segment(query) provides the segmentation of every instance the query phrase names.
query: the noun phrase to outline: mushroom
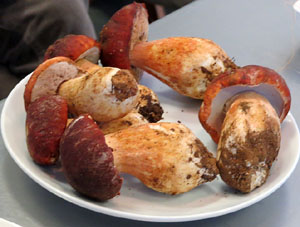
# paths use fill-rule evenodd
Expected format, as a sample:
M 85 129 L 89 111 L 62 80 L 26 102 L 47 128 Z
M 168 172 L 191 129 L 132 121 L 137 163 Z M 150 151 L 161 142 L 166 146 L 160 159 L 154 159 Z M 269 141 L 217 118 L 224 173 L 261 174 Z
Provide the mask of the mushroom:
M 71 59 L 64 57 L 57 57 L 47 60 L 37 67 L 26 85 L 24 96 L 25 106 L 27 110 L 29 104 L 36 99 L 43 96 L 58 94 L 62 96 L 67 100 L 69 112 L 76 116 L 82 113 L 90 113 L 96 121 L 108 121 L 125 116 L 129 112 L 137 105 L 138 97 L 138 87 L 133 75 L 127 70 L 121 70 L 117 68 L 107 67 L 100 67 L 92 74 L 85 71 L 75 64 Z
M 138 116 L 136 113 L 131 115 L 130 117 L 126 117 L 125 121 L 129 121 L 135 124 L 135 123 L 140 122 L 141 117 L 143 116 L 147 121 L 151 123 L 157 122 L 162 119 L 163 111 L 158 98 L 154 91 L 144 85 L 138 84 L 139 95 L 138 98 L 138 102 L 132 112 L 138 112 L 141 116 Z M 80 70 L 93 74 L 100 70 L 103 70 L 103 67 L 92 63 L 84 59 L 81 59 L 75 63 Z M 114 124 L 113 128 L 118 129 L 114 126 L 119 125 L 125 126 L 124 119 L 115 119 L 112 124 Z M 105 122 L 105 128 L 109 129 L 110 122 Z M 113 129 L 109 130 L 110 131 Z
M 235 65 L 223 50 L 211 40 L 199 38 L 181 37 L 172 37 L 148 42 L 141 42 L 134 46 L 133 50 L 130 53 L 130 58 L 131 64 L 148 72 L 181 94 L 190 97 L 197 99 L 203 99 L 204 93 L 208 84 L 220 73 L 236 67 Z
M 265 183 L 269 174 L 272 164 L 277 157 L 280 146 L 280 124 L 286 116 L 290 108 L 291 100 L 290 92 L 284 80 L 279 74 L 272 70 L 265 67 L 253 65 L 249 65 L 220 75 L 208 86 L 199 113 L 199 118 L 202 125 L 212 138 L 218 144 L 217 153 L 217 163 L 222 179 L 230 186 L 243 192 L 250 192 Z
M 83 35 L 75 35 L 71 34 L 57 40 L 54 43 L 48 47 L 44 55 L 44 61 L 45 61 L 51 58 L 59 56 L 64 56 L 69 58 L 75 61 L 79 59 L 86 59 L 94 63 L 98 63 L 98 62 L 100 55 L 100 43 L 93 39 L 87 36 Z
M 68 102 L 69 112 L 75 116 L 85 113 L 90 114 L 95 120 L 100 122 L 113 120 L 124 116 L 134 108 L 138 101 L 138 88 L 136 80 L 130 71 L 126 70 L 121 70 L 117 68 L 107 67 L 100 67 L 102 68 L 93 74 L 89 74 L 66 81 L 59 86 L 58 90 L 58 94 L 65 98 Z
M 125 6 L 116 12 L 107 23 L 103 28 L 100 33 L 101 53 L 100 59 L 103 66 L 115 67 L 123 69 L 127 69 L 133 72 L 138 82 L 141 76 L 142 71 L 132 66 L 129 59 L 129 54 L 133 47 L 138 43 L 142 41 L 147 41 L 148 37 L 148 14 L 144 4 L 134 2 L 130 4 Z
M 62 97 L 55 95 L 45 96 L 39 98 L 33 102 L 29 105 L 26 117 L 26 140 L 29 153 L 33 160 L 37 163 L 41 165 L 50 165 L 55 164 L 59 157 L 59 145 L 60 139 L 65 129 L 68 115 L 67 103 Z
M 104 135 L 93 120 L 87 115 L 82 115 L 72 121 L 65 131 L 60 142 L 60 151 L 62 168 L 68 182 L 75 190 L 89 197 L 102 201 L 110 199 L 119 194 L 123 181 L 118 172 L 114 166 L 114 161 L 111 148 L 106 145 Z
M 74 188 L 81 191 L 92 190 L 98 190 L 103 192 L 104 190 L 119 191 L 109 187 L 102 190 L 101 186 L 94 185 L 94 182 L 102 182 L 103 186 L 108 179 L 118 179 L 118 177 L 113 177 L 112 170 L 113 164 L 119 172 L 131 174 L 136 177 L 148 187 L 159 192 L 170 194 L 177 194 L 186 192 L 203 183 L 213 180 L 218 173 L 215 159 L 196 136 L 187 128 L 182 124 L 162 122 L 164 123 L 150 123 L 124 129 L 114 133 L 109 134 L 105 136 L 105 141 L 95 138 L 100 134 L 101 130 L 95 127 L 95 123 L 86 115 L 81 115 L 70 124 L 61 140 L 61 154 L 62 164 L 67 177 Z M 110 164 L 108 164 L 106 156 L 100 157 L 102 150 L 107 153 L 107 147 L 111 148 L 113 152 L 108 153 Z M 90 139 L 91 134 L 95 135 Z M 80 188 L 81 184 L 85 189 Z M 108 177 L 104 174 L 108 172 Z

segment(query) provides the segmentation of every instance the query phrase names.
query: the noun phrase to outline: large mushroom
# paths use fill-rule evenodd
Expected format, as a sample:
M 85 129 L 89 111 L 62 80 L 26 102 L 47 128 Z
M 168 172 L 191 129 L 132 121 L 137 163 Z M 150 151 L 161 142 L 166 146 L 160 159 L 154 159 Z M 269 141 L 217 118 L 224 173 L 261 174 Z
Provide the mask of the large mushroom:
M 233 68 L 236 68 L 236 66 L 224 51 L 224 50 L 212 41 L 207 39 L 186 37 L 173 37 L 147 42 L 141 42 L 136 45 L 130 53 L 130 58 L 131 64 L 148 72 L 181 94 L 190 97 L 198 99 L 203 99 L 204 93 L 208 84 L 219 74 Z
M 269 68 L 253 65 L 249 65 L 220 75 L 207 88 L 199 113 L 199 118 L 202 125 L 218 145 L 217 156 L 217 163 L 222 179 L 230 186 L 244 192 L 249 192 L 260 186 L 266 181 L 271 167 L 278 154 L 280 146 L 280 124 L 286 116 L 290 108 L 291 100 L 290 92 L 283 78 L 277 73 Z
M 115 187 L 111 188 L 111 181 L 119 179 L 112 167 L 115 166 L 119 172 L 127 173 L 136 177 L 140 180 L 147 186 L 157 191 L 169 194 L 177 194 L 186 192 L 203 183 L 213 180 L 218 173 L 215 159 L 196 136 L 187 128 L 184 125 L 175 123 L 150 123 L 124 129 L 117 132 L 106 135 L 104 141 L 100 138 L 101 131 L 91 119 L 88 115 L 81 115 L 70 124 L 61 140 L 60 149 L 63 168 L 68 180 L 75 189 L 89 196 L 95 197 L 93 191 L 99 191 L 105 194 L 104 190 L 108 190 L 116 195 L 119 190 L 119 183 Z M 108 153 L 108 146 L 113 150 Z M 91 189 L 91 194 L 87 191 Z
M 106 145 L 104 135 L 93 120 L 87 115 L 81 115 L 68 126 L 63 135 L 60 142 L 60 151 L 62 168 L 67 180 L 75 190 L 91 198 L 103 201 L 113 198 L 119 193 L 123 181 L 115 167 L 111 148 Z

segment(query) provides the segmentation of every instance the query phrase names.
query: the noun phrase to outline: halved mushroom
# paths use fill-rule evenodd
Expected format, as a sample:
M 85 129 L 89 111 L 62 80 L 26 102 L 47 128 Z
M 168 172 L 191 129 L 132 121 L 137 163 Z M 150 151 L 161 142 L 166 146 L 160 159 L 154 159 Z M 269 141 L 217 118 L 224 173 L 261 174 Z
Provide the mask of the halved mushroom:
M 144 4 L 133 2 L 133 3 L 125 6 L 114 14 L 108 22 L 103 28 L 100 33 L 101 53 L 100 59 L 103 66 L 117 67 L 118 68 L 131 70 L 134 74 L 138 82 L 139 81 L 142 71 L 132 66 L 129 59 L 129 53 L 136 44 L 142 41 L 146 41 L 148 38 L 148 14 Z
M 272 70 L 261 66 L 250 65 L 222 74 L 211 83 L 207 88 L 203 102 L 199 112 L 199 118 L 202 125 L 218 145 L 217 156 L 217 163 L 222 179 L 230 186 L 243 192 L 250 192 L 265 183 L 269 174 L 271 167 L 279 152 L 281 136 L 280 129 L 280 122 L 282 122 L 289 111 L 291 102 L 290 92 L 284 80 L 279 74 Z
M 24 93 L 24 99 L 26 111 L 29 104 L 40 97 L 48 95 L 56 95 L 58 86 L 64 81 L 77 77 L 81 76 L 86 73 L 78 69 L 78 68 L 72 60 L 66 57 L 56 57 L 48 60 L 39 65 L 34 71 L 26 85 Z
M 201 38 L 179 37 L 173 37 L 147 42 L 142 42 L 136 45 L 130 53 L 130 58 L 131 64 L 148 72 L 181 94 L 187 96 L 198 99 L 202 99 L 207 86 L 216 76 L 225 71 L 236 67 L 235 65 L 227 55 L 219 46 L 210 40 Z
M 71 34 L 57 40 L 56 40 L 54 44 L 50 45 L 46 51 L 44 56 L 44 60 L 47 60 L 54 57 L 60 56 L 64 56 L 69 58 L 75 61 L 83 58 L 88 60 L 94 63 L 97 63 L 99 59 L 100 55 L 100 43 L 95 40 L 94 39 L 84 35 L 75 35 Z

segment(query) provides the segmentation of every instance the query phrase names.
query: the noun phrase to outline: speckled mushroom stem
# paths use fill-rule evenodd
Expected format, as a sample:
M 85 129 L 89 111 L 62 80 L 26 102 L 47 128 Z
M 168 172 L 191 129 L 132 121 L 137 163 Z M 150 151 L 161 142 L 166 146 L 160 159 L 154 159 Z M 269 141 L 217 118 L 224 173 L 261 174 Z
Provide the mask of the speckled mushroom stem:
M 217 163 L 222 179 L 230 186 L 244 192 L 249 192 L 262 185 L 266 180 L 269 174 L 270 169 L 279 152 L 281 135 L 280 130 L 280 120 L 275 110 L 267 99 L 257 93 L 251 92 L 245 92 L 235 97 L 227 112 L 222 126 L 221 135 L 218 145 L 217 154 Z

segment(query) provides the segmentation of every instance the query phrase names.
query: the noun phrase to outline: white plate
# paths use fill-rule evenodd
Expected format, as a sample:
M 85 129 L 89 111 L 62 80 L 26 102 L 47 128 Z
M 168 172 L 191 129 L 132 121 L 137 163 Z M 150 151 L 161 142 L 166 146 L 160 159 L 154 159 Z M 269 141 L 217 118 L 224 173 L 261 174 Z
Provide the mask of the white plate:
M 0 218 L 0 226 L 3 227 L 21 227 L 21 226 L 9 221 L 2 218 Z
M 290 113 L 282 124 L 282 135 L 281 150 L 277 160 L 274 164 L 270 176 L 264 185 L 249 194 L 243 194 L 237 193 L 224 184 L 220 178 L 218 178 L 212 182 L 202 185 L 187 193 L 175 196 L 170 196 L 153 191 L 147 188 L 136 179 L 128 175 L 124 175 L 125 180 L 120 195 L 107 202 L 98 202 L 92 201 L 76 193 L 66 182 L 58 166 L 56 167 L 44 168 L 33 163 L 27 151 L 25 139 L 25 115 L 23 99 L 24 88 L 29 76 L 17 85 L 6 100 L 1 117 L 1 128 L 4 141 L 9 153 L 22 170 L 43 187 L 60 197 L 70 202 L 94 211 L 114 216 L 137 220 L 160 222 L 172 222 L 196 220 L 223 215 L 232 212 L 236 211 L 251 205 L 261 200 L 269 195 L 281 186 L 288 178 L 294 169 L 299 158 L 299 132 L 295 121 Z M 156 92 L 160 99 L 165 112 L 164 117 L 164 121 L 181 122 L 190 128 L 202 141 L 210 151 L 214 152 L 217 148 L 208 135 L 202 128 L 198 120 L 197 114 L 200 106 L 200 101 L 187 98 L 178 94 L 151 76 L 145 74 L 141 82 L 150 87 Z

